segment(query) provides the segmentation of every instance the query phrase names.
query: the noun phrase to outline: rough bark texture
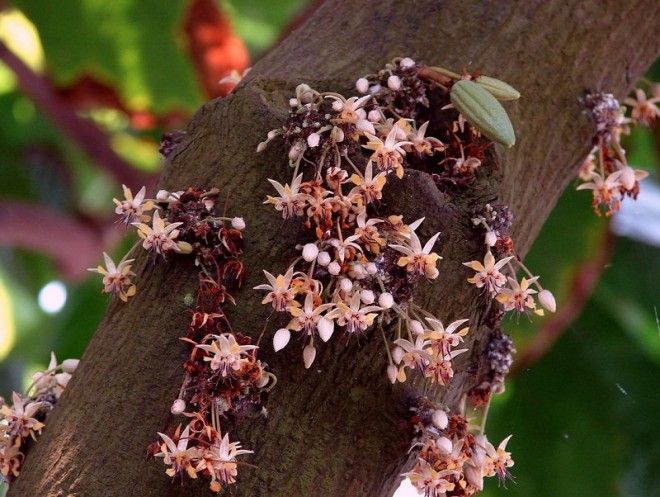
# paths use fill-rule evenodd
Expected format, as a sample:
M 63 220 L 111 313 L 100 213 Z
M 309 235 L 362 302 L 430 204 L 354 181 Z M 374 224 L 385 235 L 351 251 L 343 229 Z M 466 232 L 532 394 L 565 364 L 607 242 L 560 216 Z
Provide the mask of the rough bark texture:
M 231 310 L 236 329 L 259 336 L 268 312 L 250 288 L 261 281 L 260 269 L 283 270 L 298 229 L 282 222 L 271 209 L 260 204 L 268 190 L 267 177 L 283 179 L 289 175 L 280 144 L 257 156 L 254 149 L 268 130 L 279 125 L 286 112 L 286 99 L 298 83 L 305 81 L 321 89 L 349 90 L 358 75 L 376 70 L 394 56 L 405 56 L 459 70 L 465 66 L 508 81 L 524 94 L 519 102 L 507 105 L 518 135 L 518 145 L 500 155 L 500 172 L 479 185 L 470 195 L 509 203 L 516 217 L 514 231 L 518 249 L 524 253 L 533 241 L 541 225 L 587 151 L 591 127 L 576 101 L 586 88 L 605 89 L 622 97 L 658 54 L 658 38 L 654 36 L 660 5 L 654 1 L 465 1 L 332 0 L 321 7 L 307 23 L 258 64 L 237 91 L 225 99 L 209 102 L 194 116 L 185 139 L 166 166 L 161 186 L 175 190 L 190 185 L 216 186 L 230 196 L 229 213 L 244 216 L 248 224 L 245 260 L 249 273 L 244 289 L 236 294 L 239 306 Z M 127 305 L 112 303 L 59 405 L 51 415 L 43 436 L 28 455 L 23 472 L 10 492 L 11 497 L 183 496 L 208 494 L 204 481 L 185 486 L 171 485 L 160 463 L 144 460 L 145 447 L 169 421 L 169 407 L 180 385 L 185 346 L 178 341 L 189 318 L 182 299 L 194 287 L 190 265 L 173 260 L 165 267 L 150 268 L 142 257 L 138 295 Z M 389 386 L 384 377 L 385 358 L 381 340 L 370 336 L 358 342 L 335 338 L 320 353 L 312 370 L 304 372 L 296 346 L 276 355 L 266 346 L 262 352 L 280 381 L 268 401 L 269 416 L 245 420 L 238 434 L 247 447 L 255 449 L 254 468 L 242 467 L 234 496 L 391 496 L 405 461 L 407 442 L 398 428 L 402 389 Z M 470 229 L 465 198 L 445 198 L 423 172 L 413 172 L 391 189 L 387 203 L 411 219 L 422 213 L 427 216 L 424 237 L 440 228 L 441 278 L 424 288 L 421 298 L 445 320 L 469 316 L 477 326 L 485 306 L 465 281 L 467 273 L 459 264 L 480 254 L 479 242 Z M 465 358 L 450 389 L 435 393 L 451 406 L 471 384 Z M 470 339 L 478 341 L 482 331 L 475 325 Z

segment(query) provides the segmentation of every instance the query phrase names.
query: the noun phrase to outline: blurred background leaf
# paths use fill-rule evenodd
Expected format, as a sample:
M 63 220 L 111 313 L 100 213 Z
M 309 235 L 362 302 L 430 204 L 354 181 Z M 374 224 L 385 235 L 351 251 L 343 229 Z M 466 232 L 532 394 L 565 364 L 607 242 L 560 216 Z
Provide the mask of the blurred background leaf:
M 185 53 L 185 41 L 182 35 L 181 22 L 186 1 L 180 0 L 161 1 L 155 0 L 115 0 L 106 2 L 95 0 L 68 0 L 64 2 L 17 0 L 13 3 L 34 23 L 43 44 L 47 68 L 57 86 L 68 86 L 84 75 L 89 75 L 116 89 L 124 102 L 133 110 L 149 109 L 159 114 L 174 109 L 181 108 L 192 112 L 201 104 L 203 96 L 197 85 L 191 62 Z

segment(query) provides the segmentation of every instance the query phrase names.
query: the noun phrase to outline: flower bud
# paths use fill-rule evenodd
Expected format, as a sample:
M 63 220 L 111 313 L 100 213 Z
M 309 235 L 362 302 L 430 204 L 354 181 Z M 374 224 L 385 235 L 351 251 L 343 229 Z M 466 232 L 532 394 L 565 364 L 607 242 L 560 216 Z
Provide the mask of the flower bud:
M 485 236 L 485 243 L 490 247 L 492 247 L 496 245 L 497 241 L 497 237 L 496 233 L 492 231 L 488 231 Z
M 352 278 L 359 280 L 363 279 L 367 277 L 367 272 L 363 264 L 359 263 L 355 263 L 350 266 L 350 269 L 349 273 Z
M 303 259 L 307 262 L 311 262 L 315 260 L 319 254 L 319 251 L 317 245 L 313 243 L 308 243 L 303 246 L 302 255 Z
M 367 118 L 370 122 L 375 123 L 380 122 L 381 118 L 381 114 L 380 111 L 374 109 L 374 110 L 369 111 L 368 115 L 367 113 Z
M 435 426 L 439 429 L 444 430 L 448 425 L 448 417 L 445 411 L 440 409 L 436 409 L 432 415 L 432 421 Z
M 267 145 L 267 141 L 263 141 L 259 143 L 256 150 L 258 154 L 259 153 L 262 152 L 266 149 Z
M 177 415 L 181 414 L 185 411 L 186 405 L 185 401 L 184 400 L 179 398 L 174 401 L 171 407 L 171 413 L 175 415 Z
M 392 353 L 392 357 L 395 363 L 398 364 L 400 363 L 402 359 L 405 352 L 401 347 L 398 346 L 393 349 Z
M 420 321 L 416 320 L 410 320 L 409 323 L 410 330 L 415 334 L 420 334 L 424 332 L 424 328 L 422 323 Z
M 67 359 L 62 362 L 61 366 L 63 371 L 67 373 L 72 374 L 76 369 L 79 363 L 79 359 Z
M 273 338 L 273 347 L 276 352 L 282 349 L 287 345 L 290 340 L 291 336 L 290 331 L 286 328 L 278 329 Z
M 390 75 L 387 81 L 387 84 L 390 89 L 394 91 L 398 91 L 401 87 L 401 81 L 399 77 L 395 75 Z
M 317 325 L 317 329 L 320 337 L 324 342 L 328 341 L 332 335 L 334 331 L 334 321 L 333 321 L 323 316 L 320 317 Z
M 554 313 L 556 310 L 556 303 L 555 299 L 553 295 L 549 290 L 544 289 L 539 292 L 538 297 L 539 301 L 543 307 L 549 311 Z
M 231 220 L 231 224 L 233 228 L 239 230 L 239 231 L 245 229 L 246 225 L 245 220 L 241 217 L 235 217 Z
M 466 481 L 475 488 L 480 491 L 483 490 L 483 474 L 481 469 L 469 464 L 465 464 L 463 472 L 465 476 Z
M 211 212 L 215 206 L 215 200 L 210 198 L 205 198 L 203 201 L 204 205 L 207 210 L 207 211 Z
M 356 82 L 355 86 L 357 91 L 362 94 L 366 94 L 368 92 L 369 86 L 368 80 L 365 78 L 359 78 Z
M 308 370 L 314 361 L 316 354 L 316 350 L 312 345 L 308 345 L 304 348 L 303 353 L 304 366 Z
M 351 280 L 347 278 L 342 278 L 339 283 L 339 285 L 342 291 L 347 293 L 351 291 L 353 284 Z
M 339 143 L 343 142 L 345 138 L 345 134 L 343 130 L 340 128 L 336 126 L 334 126 L 331 131 L 330 134 L 331 139 L 335 142 Z
M 171 193 L 165 190 L 159 190 L 156 195 L 156 200 L 161 201 L 167 201 L 169 198 L 170 194 Z
M 368 274 L 373 275 L 377 273 L 378 272 L 378 268 L 376 264 L 372 262 L 371 262 L 366 265 L 366 270 Z
M 315 132 L 310 134 L 307 138 L 307 143 L 310 148 L 313 148 L 319 145 L 320 139 L 320 134 Z
M 328 272 L 332 275 L 338 275 L 341 271 L 341 266 L 335 261 L 334 261 L 327 265 Z
M 407 69 L 412 67 L 415 65 L 415 61 L 408 57 L 404 57 L 406 58 L 401 59 L 400 64 L 399 62 L 401 68 Z
M 369 290 L 363 290 L 360 292 L 360 296 L 363 303 L 368 305 L 373 303 L 375 300 L 375 296 L 373 291 Z
M 331 257 L 329 253 L 325 251 L 321 251 L 323 252 L 319 252 L 317 259 L 318 264 L 321 266 L 327 266 L 331 261 Z
M 311 103 L 314 98 L 314 92 L 309 85 L 302 83 L 304 84 L 299 84 L 296 88 L 295 92 L 296 96 L 300 101 L 303 104 Z
M 392 294 L 388 292 L 384 292 L 379 295 L 378 302 L 381 307 L 385 309 L 387 309 L 391 308 L 394 304 L 394 300 Z
M 436 446 L 441 455 L 446 456 L 452 453 L 453 445 L 450 439 L 446 437 L 439 437 L 436 441 Z
M 56 399 L 57 397 L 58 399 L 61 394 L 61 389 L 64 389 L 66 387 L 72 376 L 71 374 L 67 373 L 60 373 L 55 375 L 55 383 L 61 388 L 55 391 Z
M 392 384 L 396 383 L 398 372 L 398 371 L 397 367 L 393 365 L 389 365 L 387 368 L 387 375 L 389 379 Z
M 332 104 L 332 109 L 337 112 L 341 112 L 343 108 L 344 105 L 342 101 L 338 100 L 335 100 Z
M 305 148 L 303 141 L 296 141 L 291 147 L 288 154 L 289 160 L 293 162 L 298 161 L 302 156 L 304 152 Z

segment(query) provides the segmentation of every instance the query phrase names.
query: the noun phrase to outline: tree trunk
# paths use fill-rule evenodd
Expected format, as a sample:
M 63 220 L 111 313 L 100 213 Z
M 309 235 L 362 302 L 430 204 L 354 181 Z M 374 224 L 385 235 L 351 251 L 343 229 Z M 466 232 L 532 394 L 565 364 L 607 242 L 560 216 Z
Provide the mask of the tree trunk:
M 470 317 L 469 353 L 458 363 L 457 374 L 449 388 L 428 393 L 452 407 L 472 384 L 470 369 L 479 356 L 485 302 L 465 280 L 469 273 L 460 262 L 483 257 L 480 239 L 470 228 L 468 206 L 476 200 L 506 202 L 515 214 L 514 237 L 519 253 L 527 251 L 555 202 L 588 151 L 592 127 L 577 101 L 586 88 L 601 89 L 622 97 L 659 53 L 656 25 L 660 7 L 654 0 L 478 1 L 330 0 L 276 49 L 257 64 L 233 95 L 206 103 L 190 122 L 187 134 L 166 165 L 161 186 L 174 191 L 189 186 L 217 186 L 229 198 L 228 213 L 245 217 L 247 281 L 235 296 L 239 305 L 229 310 L 234 329 L 258 337 L 269 313 L 252 287 L 262 281 L 262 270 L 283 271 L 298 231 L 260 203 L 270 190 L 266 177 L 282 179 L 290 175 L 281 144 L 258 156 L 254 151 L 269 129 L 279 126 L 287 114 L 287 100 L 296 85 L 305 81 L 317 89 L 351 93 L 355 78 L 378 69 L 396 55 L 459 70 L 465 67 L 505 80 L 522 92 L 520 102 L 506 105 L 518 134 L 517 146 L 498 153 L 499 170 L 469 192 L 470 198 L 449 198 L 438 191 L 426 173 L 413 171 L 392 187 L 384 205 L 410 219 L 426 215 L 422 239 L 440 230 L 441 277 L 423 288 L 420 296 L 443 320 Z M 153 268 L 142 255 L 138 261 L 138 295 L 127 304 L 112 303 L 60 403 L 48 418 L 44 434 L 28 453 L 22 473 L 8 494 L 12 497 L 146 497 L 210 495 L 205 482 L 172 486 L 161 462 L 146 461 L 145 448 L 170 421 L 169 408 L 179 389 L 186 346 L 179 341 L 190 319 L 183 298 L 195 285 L 191 263 L 175 259 Z M 399 481 L 409 443 L 400 427 L 404 389 L 425 388 L 422 382 L 392 387 L 384 377 L 385 355 L 378 335 L 349 341 L 337 336 L 322 348 L 311 370 L 305 371 L 296 346 L 274 355 L 270 343 L 272 325 L 261 353 L 279 380 L 267 403 L 268 415 L 244 419 L 236 435 L 256 453 L 251 461 L 257 468 L 241 467 L 238 483 L 230 491 L 239 496 L 363 497 L 391 495 Z

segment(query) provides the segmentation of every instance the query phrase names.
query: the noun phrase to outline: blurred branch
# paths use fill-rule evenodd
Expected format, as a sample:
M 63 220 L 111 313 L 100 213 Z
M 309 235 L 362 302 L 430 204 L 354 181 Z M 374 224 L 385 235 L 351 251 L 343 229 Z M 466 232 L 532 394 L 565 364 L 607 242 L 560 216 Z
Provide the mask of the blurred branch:
M 564 303 L 556 314 L 543 326 L 534 339 L 525 349 L 520 358 L 515 361 L 512 373 L 514 375 L 529 367 L 544 356 L 578 316 L 592 294 L 612 255 L 617 237 L 608 230 L 604 234 L 599 251 L 579 268 L 574 277 L 569 294 Z
M 5 44 L 0 41 L 0 58 L 15 74 L 22 90 L 35 104 L 59 129 L 71 139 L 99 165 L 105 169 L 120 182 L 134 188 L 153 181 L 147 176 L 137 171 L 117 155 L 112 149 L 105 134 L 93 123 L 80 117 L 61 99 L 52 85 L 46 78 L 34 72 L 9 49 Z
M 176 110 L 160 115 L 146 109 L 140 110 L 131 109 L 123 102 L 115 88 L 99 80 L 91 74 L 83 74 L 79 78 L 65 86 L 56 88 L 58 96 L 72 109 L 86 109 L 98 107 L 103 107 L 115 109 L 127 116 L 133 129 L 140 131 L 151 131 L 158 127 L 168 129 L 180 127 L 186 123 L 190 117 L 188 113 L 180 110 Z
M 102 251 L 102 239 L 97 228 L 41 205 L 17 202 L 0 202 L 0 245 L 16 246 L 41 252 L 54 259 L 64 278 L 71 280 L 80 280 L 85 274 L 85 268 L 94 265 Z

